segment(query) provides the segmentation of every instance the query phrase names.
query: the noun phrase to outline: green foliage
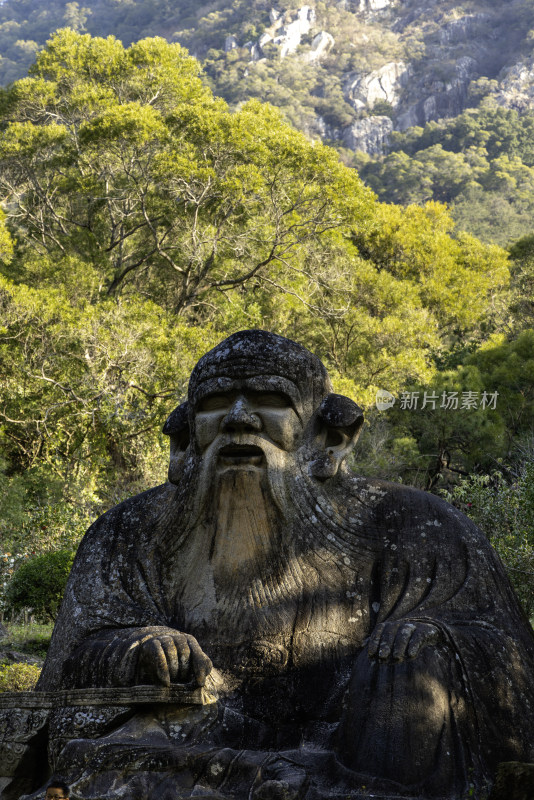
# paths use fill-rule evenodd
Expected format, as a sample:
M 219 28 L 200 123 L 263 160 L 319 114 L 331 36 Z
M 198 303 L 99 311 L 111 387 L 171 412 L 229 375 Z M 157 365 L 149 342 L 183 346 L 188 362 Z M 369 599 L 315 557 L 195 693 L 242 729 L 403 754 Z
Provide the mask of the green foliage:
M 534 114 L 528 111 L 520 115 L 514 110 L 505 109 L 487 99 L 478 109 L 468 109 L 456 118 L 429 123 L 423 128 L 414 127 L 403 133 L 395 132 L 391 135 L 391 152 L 383 157 L 367 160 L 361 169 L 361 175 L 383 200 L 403 204 L 414 203 L 423 204 L 431 199 L 451 204 L 452 215 L 459 229 L 468 231 L 484 240 L 507 245 L 531 231 L 534 208 Z
M 534 331 L 527 329 L 511 339 L 497 333 L 476 347 L 449 355 L 449 366 L 436 371 L 428 382 L 404 386 L 406 396 L 417 395 L 417 403 L 402 403 L 402 395 L 398 395 L 394 408 L 373 417 L 378 430 L 372 431 L 363 456 L 363 465 L 367 466 L 374 441 L 381 438 L 383 451 L 380 457 L 387 474 L 434 490 L 457 483 L 460 476 L 491 474 L 499 463 L 510 463 L 518 446 L 533 433 L 534 403 Z M 469 396 L 477 401 L 470 407 Z
M 0 208 L 0 265 L 7 265 L 11 260 L 13 253 L 13 243 L 5 222 L 5 215 Z
M 41 668 L 37 665 L 24 663 L 17 663 L 9 665 L 0 665 L 0 693 L 7 692 L 15 692 L 30 691 L 34 689 L 41 672 Z
M 0 144 L 0 182 L 12 225 L 25 236 L 19 250 L 52 260 L 77 259 L 96 271 L 99 294 L 113 295 L 138 290 L 178 313 L 205 300 L 210 291 L 236 286 L 272 262 L 285 260 L 332 229 L 347 225 L 357 213 L 364 220 L 371 198 L 354 173 L 342 168 L 334 152 L 310 142 L 288 126 L 274 109 L 252 102 L 233 114 L 199 82 L 199 64 L 179 47 L 158 39 L 140 41 L 126 51 L 116 39 L 95 39 L 66 30 L 57 33 L 40 55 L 30 78 L 17 82 L 4 96 L 3 137 Z
M 492 544 L 500 555 L 508 571 L 514 586 L 528 615 L 534 615 L 534 460 L 528 459 L 521 466 L 519 474 L 514 478 L 507 480 L 501 472 L 495 472 L 490 475 L 480 475 L 463 479 L 446 498 L 463 509 L 488 535 Z
M 45 658 L 50 643 L 53 629 L 52 623 L 41 623 L 33 622 L 27 625 L 7 623 L 7 635 L 0 641 L 0 662 L 2 658 L 2 650 L 15 650 L 33 657 Z
M 5 602 L 8 610 L 16 612 L 29 608 L 38 619 L 46 621 L 54 620 L 61 602 L 74 557 L 75 552 L 67 550 L 58 550 L 30 558 L 16 570 L 7 587 L 5 594 Z
M 534 235 L 531 234 L 521 238 L 510 248 L 512 283 L 512 300 L 511 307 L 514 329 L 520 331 L 526 328 L 534 328 Z
M 25 517 L 27 507 L 49 507 L 52 488 L 43 486 L 28 494 L 17 476 L 45 465 L 49 479 L 57 480 L 69 505 L 81 508 L 77 533 L 93 510 L 163 478 L 165 467 L 159 426 L 171 404 L 183 396 L 190 368 L 210 344 L 235 327 L 269 327 L 307 342 L 323 356 L 347 392 L 368 399 L 381 379 L 397 390 L 405 381 L 429 378 L 435 357 L 457 331 L 469 339 L 482 321 L 492 319 L 488 302 L 507 280 L 506 254 L 466 238 L 451 239 L 452 222 L 441 205 L 404 210 L 380 205 L 331 149 L 310 142 L 283 122 L 276 110 L 252 101 L 233 114 L 200 83 L 197 63 L 180 48 L 158 39 L 141 41 L 127 50 L 114 38 L 103 40 L 65 30 L 57 33 L 40 55 L 31 77 L 15 83 L 3 96 L 4 137 L 0 144 L 1 183 L 9 199 L 5 210 L 17 246 L 0 285 L 4 325 L 0 337 L 2 379 L 7 390 L 0 411 L 7 435 L 4 447 L 12 519 Z M 467 281 L 472 289 L 468 299 L 461 290 Z
M 408 279 L 416 284 L 425 307 L 434 313 L 442 330 L 461 329 L 464 337 L 466 331 L 480 321 L 479 304 L 491 289 L 505 286 L 509 277 L 506 256 L 500 248 L 484 245 L 467 234 L 452 238 L 453 221 L 444 206 L 429 202 L 424 208 L 410 206 L 404 210 L 397 206 L 382 206 L 377 210 L 374 227 L 363 232 L 354 232 L 353 240 L 363 257 L 374 261 L 379 269 L 383 269 L 400 279 Z M 467 284 L 470 292 L 464 291 Z

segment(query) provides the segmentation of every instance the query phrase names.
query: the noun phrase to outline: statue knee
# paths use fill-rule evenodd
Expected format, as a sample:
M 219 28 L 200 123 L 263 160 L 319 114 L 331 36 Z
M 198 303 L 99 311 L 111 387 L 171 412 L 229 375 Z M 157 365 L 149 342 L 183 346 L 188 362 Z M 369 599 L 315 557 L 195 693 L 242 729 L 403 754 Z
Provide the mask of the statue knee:
M 352 770 L 373 776 L 377 776 L 425 791 L 431 796 L 434 790 L 438 795 L 443 785 L 456 786 L 461 790 L 466 786 L 473 767 L 470 761 L 468 744 L 470 723 L 465 706 L 460 699 L 462 695 L 455 656 L 445 644 L 434 647 L 425 647 L 416 657 L 400 661 L 384 660 L 370 656 L 367 649 L 361 652 L 355 663 L 345 698 L 344 710 L 337 734 L 337 752 L 343 763 Z

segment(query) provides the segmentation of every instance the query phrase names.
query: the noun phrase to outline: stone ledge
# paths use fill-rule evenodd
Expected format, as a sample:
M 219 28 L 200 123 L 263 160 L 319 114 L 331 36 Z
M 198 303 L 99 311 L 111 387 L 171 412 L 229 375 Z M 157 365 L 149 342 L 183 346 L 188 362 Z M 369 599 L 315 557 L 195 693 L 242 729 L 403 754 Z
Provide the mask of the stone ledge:
M 169 687 L 150 686 L 89 688 L 47 692 L 32 691 L 20 692 L 8 692 L 0 694 L 0 711 L 12 709 L 48 709 L 67 706 L 124 706 L 163 703 L 175 703 L 181 705 L 206 705 L 216 702 L 217 696 L 203 688 L 193 688 L 189 686 L 176 684 Z

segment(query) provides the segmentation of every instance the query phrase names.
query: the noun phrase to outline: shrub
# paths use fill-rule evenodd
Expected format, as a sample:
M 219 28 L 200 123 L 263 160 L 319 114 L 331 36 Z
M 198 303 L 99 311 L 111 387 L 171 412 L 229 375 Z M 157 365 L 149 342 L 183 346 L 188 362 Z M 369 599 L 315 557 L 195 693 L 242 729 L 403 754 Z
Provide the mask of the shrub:
M 32 664 L 20 663 L 0 666 L 0 693 L 12 691 L 29 691 L 34 689 L 41 671 L 41 667 Z
M 17 612 L 27 608 L 31 609 L 37 618 L 42 621 L 53 621 L 56 615 L 63 596 L 75 553 L 70 550 L 59 550 L 34 557 L 22 564 L 15 572 L 6 589 L 6 604 L 8 609 Z
M 512 482 L 507 481 L 499 471 L 491 475 L 475 476 L 462 480 L 452 493 L 446 495 L 447 499 L 465 511 L 487 534 L 491 542 L 501 557 L 516 591 L 528 615 L 532 617 L 534 613 L 534 460 L 531 455 L 521 467 L 520 472 Z

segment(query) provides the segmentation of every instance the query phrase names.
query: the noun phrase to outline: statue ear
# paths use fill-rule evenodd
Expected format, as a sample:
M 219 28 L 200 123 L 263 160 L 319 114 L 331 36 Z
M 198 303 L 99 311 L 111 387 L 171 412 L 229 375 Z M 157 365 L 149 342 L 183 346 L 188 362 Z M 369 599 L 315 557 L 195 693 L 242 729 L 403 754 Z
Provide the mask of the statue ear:
M 162 432 L 170 437 L 170 457 L 168 474 L 168 478 L 171 483 L 178 484 L 180 480 L 182 472 L 182 468 L 186 453 L 190 440 L 190 432 L 188 414 L 188 404 L 187 401 L 178 406 L 170 415 L 163 426 Z
M 363 411 L 358 405 L 345 396 L 330 393 L 323 401 L 317 412 L 316 421 L 316 457 L 310 466 L 312 475 L 321 481 L 334 476 L 343 462 L 354 448 L 362 428 L 364 420 Z

